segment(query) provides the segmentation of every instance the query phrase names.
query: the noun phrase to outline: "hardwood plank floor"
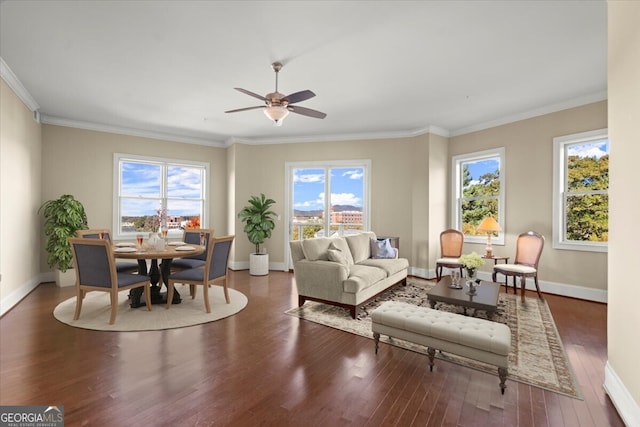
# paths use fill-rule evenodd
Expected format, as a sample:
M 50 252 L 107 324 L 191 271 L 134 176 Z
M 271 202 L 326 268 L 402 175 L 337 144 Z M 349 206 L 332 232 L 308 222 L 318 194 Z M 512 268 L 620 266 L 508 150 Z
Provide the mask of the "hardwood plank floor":
M 0 405 L 64 405 L 66 426 L 209 426 L 297 426 L 301 425 L 360 426 L 624 426 L 603 388 L 606 357 L 606 305 L 545 294 L 585 399 L 578 400 L 508 380 L 505 395 L 500 394 L 496 376 L 441 362 L 430 373 L 427 356 L 388 346 L 376 356 L 372 340 L 284 315 L 284 311 L 298 304 L 293 274 L 273 271 L 267 276 L 253 277 L 246 271 L 231 272 L 230 286 L 246 294 L 250 304 L 239 314 L 210 324 L 164 331 L 116 333 L 81 330 L 64 325 L 53 318 L 52 310 L 60 302 L 74 295 L 74 288 L 58 288 L 52 283 L 42 284 L 0 319 Z

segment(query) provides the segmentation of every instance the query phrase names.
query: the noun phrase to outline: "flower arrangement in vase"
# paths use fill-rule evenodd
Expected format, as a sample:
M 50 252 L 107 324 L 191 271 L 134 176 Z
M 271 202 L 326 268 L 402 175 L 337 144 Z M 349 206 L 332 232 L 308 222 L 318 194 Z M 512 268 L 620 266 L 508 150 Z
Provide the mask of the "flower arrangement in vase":
M 464 266 L 466 272 L 467 278 L 467 284 L 470 288 L 468 294 L 473 296 L 476 292 L 475 288 L 478 284 L 477 277 L 477 271 L 478 267 L 484 265 L 484 261 L 478 253 L 472 252 L 472 253 L 463 255 L 459 258 L 459 262 Z

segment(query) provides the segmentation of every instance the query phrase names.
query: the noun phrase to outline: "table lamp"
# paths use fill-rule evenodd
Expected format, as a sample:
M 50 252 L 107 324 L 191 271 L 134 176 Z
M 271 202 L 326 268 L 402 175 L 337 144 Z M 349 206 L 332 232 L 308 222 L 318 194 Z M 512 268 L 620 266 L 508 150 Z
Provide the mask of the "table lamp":
M 494 234 L 492 233 L 501 231 L 501 228 L 497 221 L 492 217 L 485 217 L 482 221 L 477 227 L 477 231 L 483 231 L 487 233 L 487 243 L 486 248 L 485 258 L 490 258 L 493 256 L 492 251 L 491 236 Z

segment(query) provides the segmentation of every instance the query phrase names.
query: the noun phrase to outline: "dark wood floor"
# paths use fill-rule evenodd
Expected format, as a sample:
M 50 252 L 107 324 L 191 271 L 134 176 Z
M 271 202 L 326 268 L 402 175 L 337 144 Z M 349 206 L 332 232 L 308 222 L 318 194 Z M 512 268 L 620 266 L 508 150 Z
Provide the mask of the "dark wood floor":
M 0 320 L 0 405 L 64 405 L 66 426 L 220 426 L 384 425 L 407 426 L 620 426 L 624 425 L 603 389 L 606 349 L 606 305 L 546 295 L 584 397 L 581 401 L 508 380 L 505 396 L 500 394 L 496 376 L 441 362 L 429 373 L 427 356 L 388 346 L 376 356 L 371 340 L 282 314 L 298 301 L 292 274 L 275 271 L 264 277 L 252 277 L 245 271 L 232 273 L 231 286 L 247 295 L 250 303 L 242 312 L 229 318 L 200 326 L 165 331 L 128 333 L 86 331 L 67 326 L 53 319 L 52 312 L 57 303 L 73 295 L 73 288 L 58 288 L 53 284 L 42 284 Z

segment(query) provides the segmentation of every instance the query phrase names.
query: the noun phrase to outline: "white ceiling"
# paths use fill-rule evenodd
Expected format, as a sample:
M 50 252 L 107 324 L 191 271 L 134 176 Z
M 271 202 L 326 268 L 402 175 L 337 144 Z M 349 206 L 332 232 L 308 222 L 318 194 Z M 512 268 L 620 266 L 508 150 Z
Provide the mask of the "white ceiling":
M 606 99 L 606 1 L 120 1 L 6 1 L 0 2 L 0 57 L 35 101 L 44 122 L 158 137 L 220 146 L 235 141 L 254 143 L 406 136 L 429 132 L 454 135 L 548 112 Z M 261 105 L 261 101 L 232 89 L 236 86 L 264 95 L 275 90 L 275 79 L 270 63 L 280 61 L 285 65 L 279 75 L 279 91 L 287 94 L 310 88 L 317 96 L 297 105 L 328 113 L 324 121 L 290 113 L 281 127 L 274 127 L 260 109 L 225 115 L 224 110 Z

